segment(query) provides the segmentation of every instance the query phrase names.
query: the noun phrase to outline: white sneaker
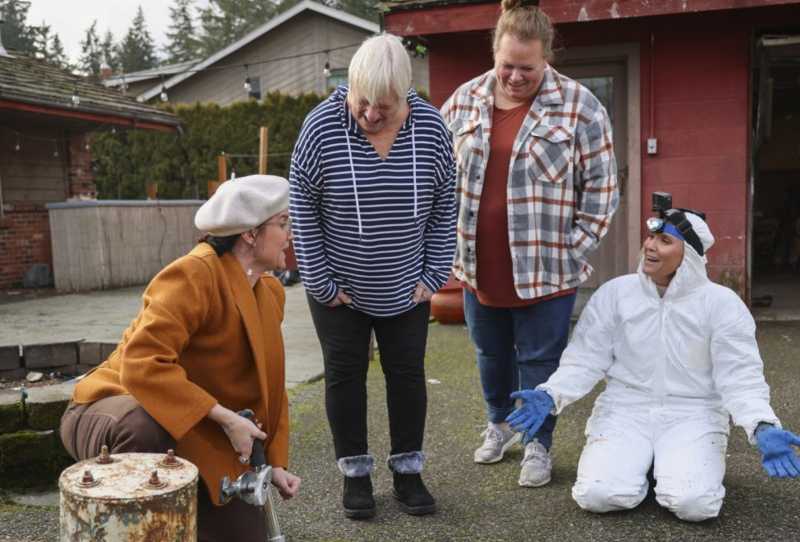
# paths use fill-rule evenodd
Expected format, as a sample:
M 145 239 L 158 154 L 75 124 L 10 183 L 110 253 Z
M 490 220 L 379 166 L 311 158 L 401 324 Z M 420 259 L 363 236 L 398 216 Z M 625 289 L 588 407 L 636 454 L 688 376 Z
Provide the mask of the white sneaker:
M 524 456 L 521 462 L 521 470 L 519 480 L 519 485 L 526 487 L 539 487 L 547 484 L 551 481 L 552 461 L 549 453 L 546 448 L 535 439 L 525 446 L 525 451 Z
M 483 444 L 474 452 L 474 462 L 482 464 L 490 464 L 498 462 L 502 460 L 506 451 L 513 445 L 520 441 L 522 435 L 509 429 L 505 429 L 497 424 L 489 423 L 485 431 L 481 435 L 485 437 Z

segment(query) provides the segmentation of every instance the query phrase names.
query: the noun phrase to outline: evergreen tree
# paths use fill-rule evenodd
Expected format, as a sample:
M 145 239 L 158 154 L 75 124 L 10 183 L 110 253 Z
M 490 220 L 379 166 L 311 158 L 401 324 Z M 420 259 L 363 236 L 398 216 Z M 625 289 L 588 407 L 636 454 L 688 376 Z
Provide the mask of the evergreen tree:
M 268 0 L 209 0 L 209 6 L 200 10 L 200 19 L 202 28 L 201 49 L 204 56 L 209 56 L 245 35 L 249 31 L 263 24 L 277 13 L 276 3 Z
M 5 48 L 28 53 L 36 53 L 36 30 L 27 25 L 27 17 L 31 2 L 28 0 L 0 0 L 0 18 L 4 23 L 0 28 L 2 32 L 2 42 Z
M 330 6 L 374 22 L 378 22 L 381 9 L 379 0 L 335 0 L 334 4 Z
M 31 27 L 33 38 L 33 53 L 36 58 L 45 59 L 48 57 L 49 45 L 51 39 L 50 34 L 51 27 L 43 21 L 41 25 L 36 27 Z
M 64 69 L 71 70 L 72 68 L 65 52 L 59 35 L 56 32 L 51 40 L 47 50 L 47 58 L 49 62 Z
M 170 8 L 171 23 L 167 35 L 169 42 L 166 48 L 167 60 L 168 63 L 176 63 L 196 59 L 199 55 L 199 43 L 195 35 L 195 28 L 190 11 L 193 4 L 193 0 L 175 0 L 175 5 Z
M 122 70 L 127 73 L 149 69 L 157 66 L 158 62 L 155 52 L 155 46 L 152 37 L 147 28 L 142 8 L 140 5 L 132 22 L 131 26 L 119 47 L 119 62 Z
M 120 69 L 119 60 L 118 48 L 115 44 L 113 35 L 110 30 L 106 30 L 100 48 L 102 56 L 102 60 L 116 73 Z
M 90 26 L 85 32 L 84 39 L 80 41 L 81 53 L 78 63 L 78 67 L 85 75 L 96 79 L 99 77 L 100 67 L 103 61 L 101 48 L 96 28 L 98 20 L 94 20 Z

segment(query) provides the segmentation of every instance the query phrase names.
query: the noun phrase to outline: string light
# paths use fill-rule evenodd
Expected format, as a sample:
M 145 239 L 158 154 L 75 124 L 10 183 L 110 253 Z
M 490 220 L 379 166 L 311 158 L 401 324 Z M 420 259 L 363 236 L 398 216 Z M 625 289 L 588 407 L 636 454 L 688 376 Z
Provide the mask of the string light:
M 362 43 L 354 43 L 323 50 L 313 51 L 249 62 L 248 64 L 228 64 L 217 66 L 208 66 L 201 69 L 186 69 L 179 72 L 169 72 L 170 79 L 181 75 L 238 68 L 253 65 L 260 65 L 287 60 L 291 60 L 304 57 L 316 55 L 323 53 L 327 55 L 332 51 L 358 48 Z M 162 85 L 162 90 L 161 95 L 164 102 L 163 96 L 167 94 L 164 82 L 164 75 L 161 75 Z M 127 90 L 128 86 L 125 80 L 125 74 L 120 72 L 119 77 L 122 79 L 123 85 Z M 326 70 L 330 71 L 330 62 L 326 61 L 324 73 L 328 74 Z M 143 102 L 145 100 L 139 100 L 137 96 L 137 101 Z
M 326 61 L 323 70 L 323 75 L 327 78 L 331 76 L 330 62 L 329 51 L 325 51 L 326 59 Z
M 74 107 L 78 107 L 79 106 L 81 102 L 80 97 L 78 93 L 78 86 L 76 81 L 71 99 L 71 100 Z
M 160 100 L 163 102 L 167 102 L 169 98 L 168 99 L 167 89 L 165 83 L 163 74 L 159 77 L 161 78 L 162 86 L 160 94 Z
M 252 92 L 252 86 L 251 81 L 249 75 L 248 65 L 246 63 L 244 66 L 246 76 L 243 85 L 244 90 L 246 91 L 248 95 Z
M 60 149 L 62 145 L 71 145 L 73 138 L 61 138 L 43 137 L 26 134 L 8 126 L 0 125 L 0 132 L 6 131 L 11 133 L 15 141 L 13 147 L 14 152 L 20 152 L 23 147 L 23 140 L 42 142 L 46 144 L 53 144 L 53 149 L 52 157 L 60 157 Z M 92 146 L 91 140 L 92 136 L 91 132 L 83 135 L 83 148 L 87 151 L 91 150 Z M 117 128 L 112 125 L 106 125 L 104 130 L 100 127 L 92 132 L 96 133 L 102 131 L 115 135 L 117 134 Z

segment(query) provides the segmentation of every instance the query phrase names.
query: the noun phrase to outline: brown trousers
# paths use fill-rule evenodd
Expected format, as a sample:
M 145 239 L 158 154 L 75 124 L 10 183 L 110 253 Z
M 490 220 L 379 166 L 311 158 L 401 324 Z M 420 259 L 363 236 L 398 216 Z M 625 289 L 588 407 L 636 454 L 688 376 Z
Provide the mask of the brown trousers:
M 90 404 L 78 404 L 70 403 L 61 420 L 60 435 L 65 448 L 70 455 L 78 461 L 97 456 L 102 446 L 107 445 L 111 454 L 132 452 L 151 453 L 164 453 L 175 446 L 175 440 L 129 394 L 105 398 Z M 225 506 L 217 507 L 212 504 L 205 486 L 201 481 L 198 491 L 198 542 L 232 541 L 251 542 L 263 542 L 266 538 L 265 522 L 262 510 L 235 499 Z

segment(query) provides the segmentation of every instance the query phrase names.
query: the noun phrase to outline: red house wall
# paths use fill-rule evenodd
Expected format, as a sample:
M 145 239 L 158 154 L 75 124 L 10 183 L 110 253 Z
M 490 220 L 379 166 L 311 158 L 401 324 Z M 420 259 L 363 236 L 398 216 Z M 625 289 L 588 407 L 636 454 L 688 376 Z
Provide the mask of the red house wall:
M 697 208 L 706 212 L 717 242 L 709 254 L 709 270 L 712 278 L 732 288 L 744 297 L 746 288 L 750 110 L 750 69 L 752 40 L 756 30 L 774 27 L 792 20 L 800 21 L 791 8 L 780 7 L 686 15 L 567 24 L 556 26 L 562 46 L 571 47 L 635 42 L 640 45 L 640 74 L 642 193 L 643 222 L 650 213 L 650 196 L 653 191 L 671 191 L 676 206 Z M 430 89 L 433 102 L 440 105 L 458 85 L 491 67 L 491 46 L 487 32 L 436 35 L 430 38 Z M 646 153 L 646 139 L 652 135 L 658 139 L 658 153 L 652 157 Z M 652 70 L 652 97 L 650 78 Z

